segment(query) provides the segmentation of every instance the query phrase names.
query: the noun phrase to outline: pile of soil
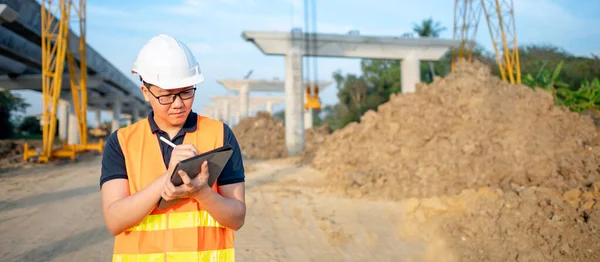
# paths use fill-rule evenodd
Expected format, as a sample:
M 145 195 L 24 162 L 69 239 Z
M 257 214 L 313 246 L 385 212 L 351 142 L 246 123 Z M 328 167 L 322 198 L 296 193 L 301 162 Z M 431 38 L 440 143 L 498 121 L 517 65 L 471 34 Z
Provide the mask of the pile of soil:
M 360 123 L 353 123 L 327 137 L 312 163 L 313 167 L 327 172 L 332 190 L 340 190 L 350 197 L 380 198 L 398 200 L 405 205 L 406 213 L 413 217 L 407 219 L 405 232 L 434 228 L 428 232 L 413 232 L 407 236 L 423 238 L 433 245 L 448 247 L 455 254 L 448 261 L 600 261 L 600 174 L 600 138 L 591 115 L 574 113 L 555 105 L 550 93 L 544 90 L 508 84 L 491 75 L 489 69 L 477 62 L 470 64 L 460 62 L 454 73 L 429 85 L 419 85 L 415 93 L 392 96 L 389 102 L 380 106 L 378 112 L 370 111 L 362 117 Z
M 598 133 L 591 118 L 586 115 L 570 112 L 567 108 L 555 106 L 551 94 L 544 90 L 509 84 L 492 75 L 488 67 L 478 63 L 459 63 L 454 73 L 444 78 L 439 78 L 429 85 L 419 85 L 415 93 L 393 95 L 389 102 L 380 106 L 378 112 L 368 111 L 361 119 L 360 123 L 353 123 L 329 136 L 318 151 L 311 165 L 329 174 L 333 186 L 352 196 L 384 198 L 397 200 L 409 197 L 426 197 L 456 194 L 466 189 L 475 189 L 487 186 L 504 190 L 510 190 L 524 186 L 536 186 L 550 188 L 561 194 L 569 189 L 582 184 L 588 184 L 599 178 L 600 147 L 596 146 Z
M 280 158 L 287 156 L 287 151 L 285 145 L 285 127 L 283 121 L 272 116 L 267 112 L 258 112 L 255 117 L 250 117 L 242 120 L 235 126 L 232 129 L 237 139 L 244 157 L 252 159 L 258 159 L 262 160 Z M 318 147 L 325 139 L 331 131 L 330 126 L 326 124 L 315 128 L 305 130 L 305 149 L 301 154 L 300 158 L 302 162 L 307 164 L 311 162 L 315 155 Z
M 21 140 L 0 140 L 0 170 L 11 168 L 17 168 L 27 163 L 23 159 L 24 144 L 28 143 L 30 147 L 34 147 L 39 148 L 43 145 L 41 140 Z
M 310 164 L 316 156 L 316 153 L 321 144 L 325 141 L 326 137 L 331 133 L 331 127 L 327 124 L 323 124 L 323 125 L 310 129 L 305 130 L 305 149 L 300 155 L 300 160 L 301 158 L 300 164 Z
M 449 261 L 600 261 L 600 237 L 598 236 L 600 223 L 600 207 L 596 203 L 600 198 L 600 183 L 595 183 L 571 191 L 561 196 L 546 188 L 529 187 L 514 191 L 493 190 L 487 187 L 476 190 L 464 190 L 459 195 L 417 199 L 410 199 L 402 201 L 409 216 L 406 228 L 423 228 L 423 224 L 435 225 L 426 232 L 408 232 L 405 237 L 418 237 L 430 244 L 441 236 L 445 245 L 452 252 L 453 258 Z
M 247 118 L 242 120 L 235 126 L 232 129 L 237 139 L 241 149 L 242 154 L 245 158 L 256 159 L 271 159 L 284 157 L 286 155 L 285 140 L 285 129 L 283 121 L 273 117 L 267 111 L 260 111 L 256 116 Z

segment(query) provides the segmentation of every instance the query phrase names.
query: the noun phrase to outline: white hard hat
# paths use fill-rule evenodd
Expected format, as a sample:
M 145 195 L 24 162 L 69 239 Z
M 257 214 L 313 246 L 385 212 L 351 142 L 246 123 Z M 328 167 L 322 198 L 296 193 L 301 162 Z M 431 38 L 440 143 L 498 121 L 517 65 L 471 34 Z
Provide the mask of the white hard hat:
M 152 38 L 143 46 L 138 55 L 132 69 L 132 73 L 137 73 L 146 82 L 155 85 L 163 89 L 174 89 L 196 85 L 203 82 L 204 78 L 199 65 L 191 51 L 185 44 L 170 36 L 162 34 Z

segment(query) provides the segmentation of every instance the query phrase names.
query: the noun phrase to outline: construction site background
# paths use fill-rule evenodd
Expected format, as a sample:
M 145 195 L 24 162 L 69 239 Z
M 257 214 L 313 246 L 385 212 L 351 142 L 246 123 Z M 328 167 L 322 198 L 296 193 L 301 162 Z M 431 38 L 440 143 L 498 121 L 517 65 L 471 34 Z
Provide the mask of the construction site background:
M 454 72 L 442 78 L 436 77 L 430 84 L 420 83 L 415 93 L 389 95 L 389 100 L 362 115 L 359 121 L 350 122 L 334 131 L 326 124 L 307 130 L 305 151 L 299 157 L 289 158 L 296 167 L 312 169 L 324 174 L 323 178 L 308 182 L 311 188 L 320 188 L 325 192 L 316 196 L 326 201 L 326 194 L 364 201 L 370 206 L 383 201 L 393 204 L 402 217 L 389 217 L 398 219 L 402 229 L 395 232 L 403 239 L 422 244 L 426 247 L 418 261 L 435 261 L 442 253 L 447 261 L 600 261 L 600 140 L 599 133 L 600 115 L 594 107 L 575 111 L 572 105 L 559 105 L 555 90 L 510 84 L 493 75 L 489 66 L 476 61 L 472 63 L 459 62 Z M 266 112 L 259 112 L 256 116 L 245 119 L 232 128 L 246 159 L 264 161 L 286 159 L 284 122 Z M 1 140 L 0 145 L 0 165 L 3 173 L 19 167 L 31 168 L 39 164 L 22 161 L 22 140 Z M 329 241 L 337 245 L 351 241 L 353 234 L 337 230 L 334 222 L 319 222 Z M 254 179 L 255 170 L 261 170 L 260 164 L 246 166 L 249 181 L 270 179 L 263 176 Z M 91 137 L 105 138 L 108 133 L 108 125 L 90 131 Z

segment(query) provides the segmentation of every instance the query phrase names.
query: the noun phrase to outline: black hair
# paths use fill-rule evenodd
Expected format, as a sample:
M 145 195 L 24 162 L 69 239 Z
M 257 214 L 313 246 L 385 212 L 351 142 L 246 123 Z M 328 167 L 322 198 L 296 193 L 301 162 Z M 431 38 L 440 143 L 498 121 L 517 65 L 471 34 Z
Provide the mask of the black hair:
M 150 88 L 152 85 L 144 81 L 141 76 L 139 78 L 143 85 L 148 89 L 150 89 Z

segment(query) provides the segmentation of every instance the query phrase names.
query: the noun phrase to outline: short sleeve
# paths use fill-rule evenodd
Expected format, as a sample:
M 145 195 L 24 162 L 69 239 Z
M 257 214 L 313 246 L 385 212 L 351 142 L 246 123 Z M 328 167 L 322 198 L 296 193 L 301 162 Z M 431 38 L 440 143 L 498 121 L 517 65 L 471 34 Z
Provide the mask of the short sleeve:
M 240 148 L 236 138 L 233 132 L 227 124 L 223 124 L 224 128 L 224 145 L 228 145 L 232 147 L 233 151 L 232 155 L 223 170 L 217 181 L 217 185 L 221 186 L 224 185 L 238 183 L 245 181 L 245 174 L 242 156 Z
M 128 179 L 126 168 L 124 156 L 118 140 L 117 130 L 110 135 L 107 141 L 103 152 L 101 172 L 100 183 L 100 188 L 106 182 L 113 179 Z

